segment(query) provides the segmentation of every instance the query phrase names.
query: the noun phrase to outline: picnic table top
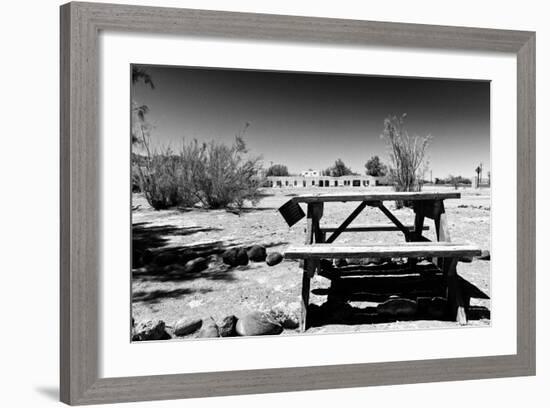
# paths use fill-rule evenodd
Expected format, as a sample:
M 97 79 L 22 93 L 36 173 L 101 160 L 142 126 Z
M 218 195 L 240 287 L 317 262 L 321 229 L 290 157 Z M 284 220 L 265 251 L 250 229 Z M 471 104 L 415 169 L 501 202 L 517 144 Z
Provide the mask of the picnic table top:
M 336 202 L 359 201 L 379 201 L 402 200 L 433 200 L 456 199 L 460 198 L 461 194 L 458 192 L 370 192 L 352 193 L 347 192 L 343 193 L 320 193 L 299 195 L 292 198 L 294 202 L 310 203 L 321 202 Z
M 358 257 L 362 258 L 369 257 L 407 257 L 424 256 L 427 254 L 437 257 L 454 256 L 477 256 L 481 255 L 481 251 L 477 246 L 467 243 L 435 242 L 410 242 L 399 244 L 375 244 L 353 245 L 345 245 L 317 244 L 294 246 L 289 247 L 285 252 L 285 258 L 290 259 L 317 258 L 351 258 Z

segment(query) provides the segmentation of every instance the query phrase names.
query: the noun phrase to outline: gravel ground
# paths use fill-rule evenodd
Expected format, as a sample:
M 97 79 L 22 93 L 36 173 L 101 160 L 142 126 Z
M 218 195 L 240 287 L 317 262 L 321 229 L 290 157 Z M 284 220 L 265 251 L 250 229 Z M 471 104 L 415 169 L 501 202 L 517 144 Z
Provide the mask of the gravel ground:
M 209 259 L 209 268 L 201 272 L 177 276 L 172 275 L 179 265 L 169 264 L 151 272 L 150 268 L 134 268 L 132 276 L 132 313 L 136 322 L 157 318 L 165 321 L 169 329 L 181 318 L 205 318 L 211 316 L 218 322 L 228 315 L 242 316 L 251 311 L 275 311 L 295 319 L 300 313 L 301 272 L 298 263 L 287 260 L 271 268 L 264 263 L 250 263 L 246 266 L 230 268 L 219 259 L 220 252 L 231 247 L 258 244 L 266 247 L 268 253 L 275 251 L 283 252 L 288 245 L 302 243 L 304 239 L 304 220 L 289 228 L 276 210 L 293 195 L 311 191 L 301 189 L 269 189 L 257 206 L 237 214 L 222 210 L 205 210 L 201 209 L 154 211 L 140 194 L 133 195 L 133 245 L 156 253 L 194 249 Z M 462 199 L 445 201 L 451 238 L 457 242 L 471 242 L 485 249 L 490 249 L 490 199 L 489 190 L 460 189 Z M 308 329 L 307 333 L 460 327 L 453 322 L 429 320 L 415 320 L 365 324 L 345 325 L 329 324 Z M 458 263 L 458 271 L 461 276 L 490 296 L 490 261 L 475 260 L 470 263 Z M 372 243 L 403 242 L 402 234 L 397 232 L 380 232 L 376 233 L 349 233 L 341 235 L 337 242 Z M 322 223 L 337 223 L 343 221 L 358 203 L 327 203 L 325 207 Z M 361 223 L 390 223 L 378 209 L 367 207 L 354 222 Z M 414 213 L 408 208 L 396 210 L 392 202 L 386 204 L 403 223 L 413 223 Z M 312 282 L 312 289 L 328 288 L 330 282 L 323 277 L 315 276 Z M 478 319 L 469 321 L 470 325 L 487 327 L 490 323 L 487 314 Z M 490 310 L 490 300 L 472 299 L 472 304 Z M 326 296 L 313 294 L 310 301 L 318 306 L 326 300 Z M 424 233 L 428 238 L 435 239 L 434 224 L 427 220 L 430 230 Z M 284 334 L 297 334 L 297 329 L 285 329 Z M 322 192 L 333 190 L 344 192 L 343 188 L 327 189 Z

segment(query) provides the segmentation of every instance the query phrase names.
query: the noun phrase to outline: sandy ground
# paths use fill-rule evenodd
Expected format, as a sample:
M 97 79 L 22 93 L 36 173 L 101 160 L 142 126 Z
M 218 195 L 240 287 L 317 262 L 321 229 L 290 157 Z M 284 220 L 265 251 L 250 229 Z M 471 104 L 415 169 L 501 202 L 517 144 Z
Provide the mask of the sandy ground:
M 137 207 L 132 214 L 134 245 L 149 249 L 154 253 L 191 248 L 208 257 L 210 264 L 208 270 L 175 278 L 169 275 L 178 265 L 169 265 L 152 272 L 145 267 L 133 269 L 132 282 L 133 316 L 136 322 L 157 318 L 164 320 L 169 327 L 182 318 L 205 318 L 211 316 L 218 322 L 228 315 L 241 316 L 249 312 L 274 310 L 296 319 L 300 309 L 301 271 L 296 262 L 285 261 L 271 268 L 264 263 L 250 263 L 246 266 L 230 268 L 223 264 L 219 258 L 220 251 L 233 246 L 265 245 L 268 252 L 275 251 L 283 252 L 288 245 L 304 242 L 304 220 L 289 228 L 276 210 L 293 195 L 309 192 L 305 189 L 266 189 L 266 195 L 257 206 L 236 214 L 222 210 L 205 211 L 201 209 L 154 211 L 140 194 L 133 195 L 133 206 Z M 451 238 L 457 242 L 472 242 L 484 249 L 490 249 L 490 190 L 459 189 L 463 198 L 445 201 Z M 328 324 L 308 329 L 307 333 L 453 327 L 459 327 L 455 322 L 428 320 L 416 320 L 348 325 Z M 490 262 L 475 260 L 470 263 L 458 263 L 458 271 L 460 275 L 490 296 Z M 403 235 L 397 232 L 343 233 L 337 242 L 371 243 L 403 242 Z M 327 203 L 325 207 L 322 223 L 333 224 L 343 221 L 358 203 Z M 367 207 L 354 222 L 359 223 L 390 223 L 378 209 Z M 407 208 L 396 210 L 393 203 L 386 204 L 403 223 L 412 224 L 414 217 L 413 211 Z M 312 289 L 328 288 L 330 281 L 317 275 L 312 282 Z M 468 323 L 475 326 L 489 326 L 489 321 L 486 315 Z M 319 305 L 326 301 L 326 296 L 315 294 L 314 290 L 310 302 Z M 490 309 L 490 300 L 472 299 L 472 304 Z M 430 230 L 423 235 L 435 240 L 434 224 L 427 220 Z M 293 334 L 299 331 L 286 329 L 284 334 Z M 444 187 L 436 190 L 450 191 Z M 335 188 L 340 193 L 344 188 Z

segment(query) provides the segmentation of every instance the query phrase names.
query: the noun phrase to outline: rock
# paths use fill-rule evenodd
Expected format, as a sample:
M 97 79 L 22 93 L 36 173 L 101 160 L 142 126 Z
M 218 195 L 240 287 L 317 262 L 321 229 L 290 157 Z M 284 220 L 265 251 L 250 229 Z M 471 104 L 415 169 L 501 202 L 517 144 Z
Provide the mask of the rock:
M 221 337 L 231 337 L 236 336 L 236 329 L 237 317 L 233 315 L 229 315 L 224 318 L 219 326 L 219 333 Z
M 185 264 L 184 268 L 184 272 L 187 273 L 198 273 L 208 268 L 208 262 L 206 258 L 202 257 L 197 257 L 197 258 L 190 260 Z
M 166 331 L 165 328 L 165 322 L 161 320 L 156 319 L 148 321 L 139 323 L 134 332 L 132 339 L 134 341 L 164 340 L 172 338 Z
M 209 317 L 203 321 L 201 329 L 196 337 L 200 338 L 209 338 L 220 337 L 219 329 L 212 317 Z
M 283 255 L 278 252 L 273 252 L 268 255 L 267 254 L 266 263 L 269 266 L 273 266 L 279 264 L 283 259 Z
M 484 260 L 489 261 L 491 259 L 489 250 L 483 250 L 482 249 L 481 254 L 478 258 L 480 260 Z
M 233 248 L 225 251 L 222 255 L 222 259 L 224 263 L 232 267 L 235 267 L 241 265 L 248 265 L 248 254 L 244 248 Z
M 184 336 L 195 332 L 200 329 L 203 323 L 202 319 L 187 319 L 183 318 L 176 322 L 174 326 L 174 334 L 177 336 Z
M 223 252 L 222 257 L 223 262 L 228 265 L 232 267 L 234 267 L 238 265 L 237 258 L 237 252 L 238 252 L 236 248 L 232 248 L 227 250 Z
M 244 248 L 241 248 L 237 250 L 236 258 L 237 262 L 237 265 L 244 266 L 248 264 L 249 260 L 247 252 Z
M 290 329 L 292 330 L 298 328 L 299 324 L 299 309 L 294 309 L 293 311 L 291 304 L 287 305 L 284 305 L 284 307 L 277 307 L 273 309 L 269 312 L 270 317 L 275 321 L 279 323 L 284 329 Z
M 279 335 L 283 330 L 283 327 L 270 316 L 264 313 L 258 312 L 254 312 L 249 314 L 248 314 L 238 320 L 236 326 L 236 331 L 239 336 Z
M 383 263 L 383 260 L 379 258 L 364 258 L 363 262 L 364 262 L 365 265 L 373 264 L 375 265 L 379 265 Z
M 247 250 L 247 255 L 250 261 L 255 262 L 264 262 L 266 258 L 267 255 L 265 247 L 259 245 L 255 245 L 251 247 Z
M 335 266 L 338 267 L 343 267 L 348 266 L 348 262 L 344 258 L 340 258 L 335 260 Z
M 298 319 L 288 316 L 288 317 L 281 319 L 278 323 L 285 329 L 293 330 L 298 328 L 299 327 L 299 323 Z
M 417 302 L 413 301 L 409 299 L 399 298 L 392 298 L 379 304 L 376 309 L 378 313 L 382 315 L 386 315 L 396 317 L 408 317 L 416 315 L 418 308 Z

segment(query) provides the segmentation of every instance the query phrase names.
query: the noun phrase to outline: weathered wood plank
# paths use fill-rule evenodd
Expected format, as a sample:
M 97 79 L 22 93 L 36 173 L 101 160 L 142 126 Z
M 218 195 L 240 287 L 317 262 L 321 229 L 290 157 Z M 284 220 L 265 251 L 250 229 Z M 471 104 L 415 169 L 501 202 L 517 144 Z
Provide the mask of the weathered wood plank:
M 305 244 L 310 244 L 314 242 L 321 243 L 322 241 L 322 234 L 320 230 L 319 223 L 321 218 L 323 214 L 323 203 L 309 203 L 307 209 L 306 236 L 305 240 Z
M 457 262 L 457 258 L 448 258 L 443 261 L 443 268 L 447 278 L 447 299 L 451 316 L 454 319 L 461 325 L 467 325 L 466 306 L 466 302 L 462 292 L 462 288 L 459 281 L 456 269 Z
M 376 206 L 384 213 L 388 219 L 390 219 L 400 231 L 404 234 L 407 241 L 411 241 L 412 239 L 412 235 L 409 229 L 406 228 L 388 209 L 384 206 L 382 202 L 381 202 Z
M 349 226 L 342 232 L 383 232 L 400 231 L 399 228 L 394 225 L 388 224 L 373 224 L 371 225 L 361 225 Z M 339 225 L 334 225 L 324 225 L 320 227 L 322 232 L 332 232 L 336 231 L 339 227 Z M 404 227 L 411 231 L 415 231 L 415 225 L 405 225 Z M 422 229 L 423 231 L 429 230 L 429 226 L 423 226 Z
M 427 229 L 428 231 L 429 227 L 424 225 L 424 215 L 417 213 L 415 214 L 414 229 L 414 238 L 412 238 L 416 241 L 420 239 L 422 235 L 422 231 Z
M 303 332 L 307 329 L 307 313 L 309 304 L 310 288 L 310 283 L 313 276 L 318 266 L 318 261 L 314 260 L 306 260 L 304 267 L 302 281 L 302 291 L 301 306 L 300 327 L 300 331 Z
M 415 213 L 424 217 L 432 219 L 436 219 L 439 215 L 445 211 L 444 204 L 443 200 L 439 200 L 420 200 L 414 201 L 413 206 Z
M 339 193 L 334 193 L 303 194 L 292 198 L 296 202 L 310 203 L 315 202 L 335 202 L 358 201 L 390 201 L 395 200 L 400 201 L 410 200 L 408 201 L 421 200 L 433 200 L 456 199 L 460 198 L 461 194 L 457 192 L 369 192 L 347 193 Z
M 344 246 L 324 244 L 317 244 L 301 246 L 291 246 L 285 252 L 286 259 L 295 259 L 354 258 L 379 257 L 424 257 L 422 256 L 445 257 L 478 256 L 481 254 L 481 250 L 477 247 L 471 244 L 462 244 L 443 242 L 410 242 L 400 244 L 386 245 L 380 244 L 353 246 Z
M 448 225 L 446 214 L 445 212 L 435 219 L 436 233 L 438 241 L 449 242 L 451 241 L 451 238 L 449 230 Z

